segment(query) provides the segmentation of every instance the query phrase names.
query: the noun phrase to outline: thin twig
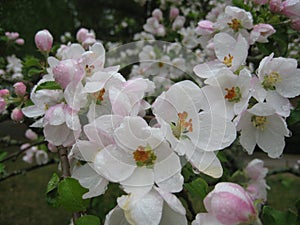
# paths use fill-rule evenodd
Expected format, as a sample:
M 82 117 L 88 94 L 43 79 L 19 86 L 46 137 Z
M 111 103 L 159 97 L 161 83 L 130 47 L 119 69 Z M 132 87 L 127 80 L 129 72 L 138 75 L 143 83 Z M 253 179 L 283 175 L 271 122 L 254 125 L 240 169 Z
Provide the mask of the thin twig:
M 281 168 L 277 169 L 274 169 L 269 171 L 267 175 L 268 176 L 274 175 L 282 173 L 290 173 L 292 174 L 300 177 L 300 171 L 293 168 Z
M 56 163 L 58 162 L 54 159 L 52 159 L 47 162 L 47 163 L 39 165 L 34 165 L 34 166 L 23 169 L 18 170 L 14 171 L 11 173 L 0 178 L 0 182 L 1 182 L 7 179 L 21 174 L 25 174 L 27 172 L 35 170 L 52 164 Z
M 2 163 L 10 159 L 14 158 L 14 160 L 21 154 L 32 147 L 35 146 L 47 143 L 46 141 L 42 141 L 40 142 L 34 143 L 29 146 L 25 148 L 15 152 L 9 155 L 5 158 L 1 160 L 0 159 L 0 163 Z

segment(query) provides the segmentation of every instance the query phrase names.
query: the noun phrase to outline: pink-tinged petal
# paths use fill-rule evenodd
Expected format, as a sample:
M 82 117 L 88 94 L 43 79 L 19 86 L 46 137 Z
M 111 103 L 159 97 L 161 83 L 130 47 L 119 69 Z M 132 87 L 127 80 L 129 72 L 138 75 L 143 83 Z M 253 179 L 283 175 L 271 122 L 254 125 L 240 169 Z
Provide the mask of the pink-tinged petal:
M 98 153 L 95 158 L 94 164 L 96 171 L 98 171 L 105 177 L 109 180 L 113 182 L 118 182 L 123 181 L 130 177 L 134 171 L 136 167 L 134 163 L 132 158 L 132 163 L 129 163 L 129 155 L 124 152 L 120 149 L 116 148 L 117 147 L 113 145 L 109 145 Z
M 127 196 L 123 196 L 117 199 L 118 203 L 118 204 L 124 211 L 125 216 L 127 220 L 130 224 L 143 225 L 155 225 L 159 224 L 160 221 L 162 216 L 163 200 L 157 192 L 153 191 L 151 191 L 145 195 L 141 198 L 135 200 L 133 195 Z
M 123 91 L 113 87 L 111 87 L 109 91 L 109 96 L 112 106 L 112 110 L 114 114 L 122 116 L 137 115 L 138 113 L 138 109 L 135 109 L 135 111 L 133 114 L 132 111 L 133 109 L 135 104 L 138 103 L 139 103 L 140 99 L 136 99 L 138 100 L 134 102 L 131 102 L 129 96 L 124 92 Z
M 204 151 L 200 149 L 197 149 L 190 155 L 187 154 L 187 160 L 199 171 L 212 177 L 217 178 L 221 177 L 223 173 L 223 169 L 221 164 L 218 158 L 217 157 L 215 152 L 210 152 Z
M 45 123 L 47 123 L 54 126 L 63 124 L 66 121 L 65 118 L 64 104 L 62 103 L 51 107 L 46 111 L 44 119 Z
M 180 200 L 173 194 L 169 193 L 169 192 L 159 188 L 155 187 L 154 188 L 160 195 L 164 200 L 170 208 L 171 209 L 175 212 L 179 214 L 184 215 L 186 214 L 186 211 Z
M 140 189 L 142 190 L 142 192 L 146 193 L 150 191 L 154 184 L 154 175 L 153 170 L 145 167 L 137 167 L 134 171 L 129 178 L 121 182 L 121 184 L 123 187 L 125 192 L 129 193 L 136 192 Z
M 249 162 L 244 170 L 247 177 L 251 178 L 253 180 L 263 179 L 266 175 L 268 171 L 268 169 L 264 167 L 264 161 L 259 159 L 253 159 L 253 160 Z
M 75 112 L 69 112 L 71 113 L 66 113 L 65 116 L 66 123 L 69 128 L 73 130 L 77 130 L 81 129 L 81 126 L 79 118 L 77 113 Z
M 45 125 L 44 130 L 45 139 L 51 143 L 52 144 L 57 146 L 62 145 L 69 144 L 70 142 L 75 141 L 75 136 L 73 132 L 64 124 L 56 126 L 49 125 Z M 71 140 L 72 138 L 72 141 Z
M 223 224 L 219 221 L 217 219 L 212 213 L 198 213 L 195 219 L 192 223 L 192 225 L 225 225 Z
M 81 47 L 83 46 L 77 43 L 73 43 L 65 52 L 64 58 L 62 59 L 79 59 L 83 56 L 82 55 L 85 51 L 83 47 Z
M 104 225 L 130 225 L 126 219 L 124 213 L 124 211 L 118 206 L 117 206 L 109 212 L 106 216 L 105 223 Z
M 230 120 L 216 114 L 208 113 L 204 112 L 199 114 L 200 128 L 201 135 L 199 139 L 198 143 L 194 143 L 200 148 L 206 151 L 213 151 L 222 149 L 228 146 L 235 140 L 236 136 L 236 130 L 235 126 Z
M 109 181 L 104 178 L 97 173 L 95 171 L 89 164 L 86 164 L 82 166 L 73 171 L 72 177 L 78 180 L 81 185 L 82 186 L 89 189 L 89 191 L 83 195 L 83 199 L 90 198 L 102 195 L 106 191 Z
M 212 61 L 205 63 L 195 66 L 193 70 L 196 75 L 201 78 L 210 78 L 216 76 L 217 73 L 222 69 L 226 68 L 226 66 L 224 64 L 217 61 Z
M 45 110 L 35 105 L 31 105 L 33 106 L 27 106 L 29 107 L 22 108 L 22 111 L 25 116 L 30 118 L 34 117 L 38 117 L 39 116 L 44 115 L 45 111 Z

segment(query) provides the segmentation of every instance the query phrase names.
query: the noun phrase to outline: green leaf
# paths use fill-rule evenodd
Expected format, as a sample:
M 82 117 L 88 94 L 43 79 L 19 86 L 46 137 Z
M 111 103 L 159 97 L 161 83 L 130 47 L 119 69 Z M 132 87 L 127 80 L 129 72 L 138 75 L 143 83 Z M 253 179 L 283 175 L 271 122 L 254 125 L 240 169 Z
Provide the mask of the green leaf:
M 5 171 L 5 165 L 2 163 L 0 163 L 0 174 L 4 173 Z
M 0 151 L 0 160 L 2 160 L 7 156 L 7 152 L 2 151 L 1 153 Z
M 43 71 L 43 70 L 35 68 L 31 68 L 28 72 L 28 76 L 31 77 L 35 75 L 38 75 L 42 73 Z
M 88 189 L 82 187 L 76 179 L 70 178 L 65 178 L 64 180 L 60 182 L 58 186 L 59 202 L 63 208 L 70 212 L 76 212 L 85 210 L 89 203 L 89 199 L 82 199 L 82 195 L 88 191 Z
M 34 67 L 39 67 L 41 66 L 40 63 L 39 59 L 36 58 L 32 56 L 28 56 L 27 58 L 26 56 L 24 63 L 23 61 L 23 65 L 25 68 Z
M 208 192 L 208 185 L 205 180 L 201 178 L 198 178 L 189 183 L 185 183 L 184 186 L 185 188 L 188 192 L 188 196 L 192 205 L 194 210 L 198 212 L 199 211 L 205 211 L 205 208 L 203 204 L 203 200 L 206 196 Z
M 297 217 L 294 213 L 290 211 L 286 211 L 284 212 L 276 210 L 268 206 L 266 206 L 263 208 L 262 217 L 262 221 L 264 225 L 299 225 L 299 222 L 297 221 Z
M 55 208 L 59 207 L 60 205 L 58 195 L 58 190 L 59 180 L 60 182 L 59 176 L 55 173 L 53 173 L 51 178 L 48 183 L 46 191 L 46 200 L 49 205 Z
M 38 92 L 36 91 L 46 89 L 51 90 L 60 90 L 62 89 L 60 85 L 54 81 L 47 81 L 43 83 L 42 83 L 36 88 L 35 92 Z
M 46 193 L 48 193 L 57 188 L 60 180 L 58 175 L 55 173 L 53 173 L 51 178 L 48 183 Z
M 100 219 L 96 216 L 90 215 L 86 215 L 81 217 L 75 221 L 75 225 L 99 225 L 100 223 Z

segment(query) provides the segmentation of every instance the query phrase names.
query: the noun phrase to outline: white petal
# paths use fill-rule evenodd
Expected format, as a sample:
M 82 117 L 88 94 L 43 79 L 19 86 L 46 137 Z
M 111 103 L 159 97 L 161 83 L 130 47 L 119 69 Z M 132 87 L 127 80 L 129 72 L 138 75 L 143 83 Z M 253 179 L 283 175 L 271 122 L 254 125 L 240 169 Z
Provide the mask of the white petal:
M 108 182 L 108 181 L 97 173 L 96 173 L 94 169 L 92 169 L 90 165 L 88 163 L 78 168 L 74 171 L 73 172 L 72 177 L 78 180 L 80 184 L 84 187 L 89 189 L 89 191 L 83 195 L 83 199 L 95 197 L 103 194 L 107 188 Z
M 128 157 L 121 149 L 117 149 L 116 146 L 110 145 L 109 145 L 98 153 L 95 158 L 95 169 L 98 171 L 109 180 L 113 182 L 119 182 L 124 180 L 131 176 L 134 171 L 136 167 L 133 163 L 131 164 L 126 161 Z
M 130 225 L 126 219 L 123 210 L 118 206 L 117 206 L 109 212 L 106 216 L 105 223 L 104 225 Z
M 45 111 L 45 110 L 41 108 L 36 106 L 37 105 L 34 105 L 30 106 L 22 108 L 22 111 L 25 116 L 28 117 L 32 118 L 33 117 L 37 117 L 43 115 L 44 115 Z
M 260 102 L 256 104 L 251 108 L 247 111 L 255 115 L 262 116 L 269 116 L 275 113 L 275 109 L 273 107 L 266 103 L 260 103 Z
M 198 66 L 195 66 L 193 70 L 195 74 L 201 78 L 208 78 L 216 76 L 217 73 L 222 69 L 226 67 L 224 64 L 216 61 L 212 61 L 210 62 L 209 62 L 197 65 Z

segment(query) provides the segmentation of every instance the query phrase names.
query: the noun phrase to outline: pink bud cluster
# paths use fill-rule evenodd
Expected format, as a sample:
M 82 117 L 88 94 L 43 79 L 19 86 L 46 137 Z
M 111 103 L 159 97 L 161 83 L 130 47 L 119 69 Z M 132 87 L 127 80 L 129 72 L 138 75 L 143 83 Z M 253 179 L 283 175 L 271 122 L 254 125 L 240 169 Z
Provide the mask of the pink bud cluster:
M 5 32 L 5 36 L 9 39 L 8 40 L 12 41 L 17 44 L 20 45 L 24 45 L 25 42 L 24 39 L 19 37 L 19 33 L 17 32 Z
M 89 30 L 85 28 L 80 28 L 82 29 L 79 29 L 76 35 L 76 38 L 78 42 L 82 44 L 82 46 L 86 49 L 90 46 L 94 44 L 96 41 L 96 37 L 94 31 L 92 30 L 89 31 Z

